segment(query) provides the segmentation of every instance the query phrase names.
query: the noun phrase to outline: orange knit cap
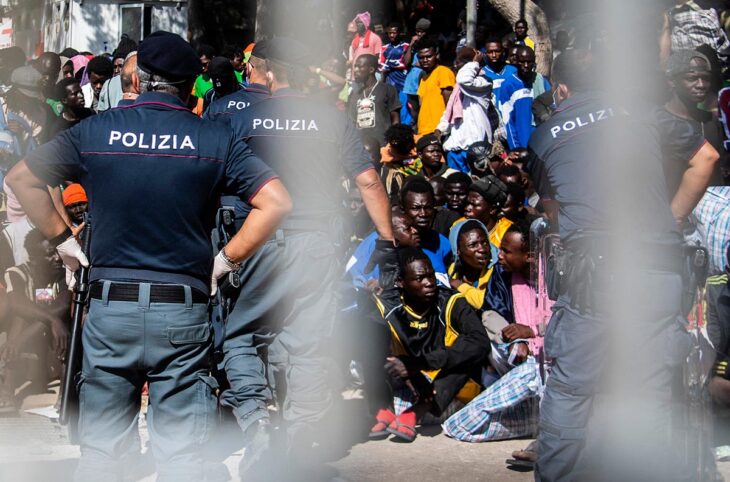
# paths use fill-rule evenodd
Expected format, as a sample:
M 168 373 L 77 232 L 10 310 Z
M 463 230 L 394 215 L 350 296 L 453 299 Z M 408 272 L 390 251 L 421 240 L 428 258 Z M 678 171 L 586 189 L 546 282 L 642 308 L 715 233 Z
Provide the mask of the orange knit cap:
M 80 184 L 75 183 L 67 186 L 63 191 L 63 200 L 64 206 L 68 206 L 74 204 L 82 202 L 89 202 L 85 191 Z

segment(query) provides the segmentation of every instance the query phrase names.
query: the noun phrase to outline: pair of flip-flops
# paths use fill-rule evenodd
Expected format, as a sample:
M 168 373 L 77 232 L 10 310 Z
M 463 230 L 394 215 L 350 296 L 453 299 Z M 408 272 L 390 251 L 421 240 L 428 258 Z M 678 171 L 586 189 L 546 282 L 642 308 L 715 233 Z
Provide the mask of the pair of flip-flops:
M 397 417 L 392 411 L 385 409 L 381 409 L 376 415 L 376 424 L 370 429 L 369 438 L 374 440 L 387 438 L 390 434 L 394 436 L 394 440 L 406 442 L 413 442 L 417 434 L 415 427 L 415 413 L 411 412 L 405 412 Z

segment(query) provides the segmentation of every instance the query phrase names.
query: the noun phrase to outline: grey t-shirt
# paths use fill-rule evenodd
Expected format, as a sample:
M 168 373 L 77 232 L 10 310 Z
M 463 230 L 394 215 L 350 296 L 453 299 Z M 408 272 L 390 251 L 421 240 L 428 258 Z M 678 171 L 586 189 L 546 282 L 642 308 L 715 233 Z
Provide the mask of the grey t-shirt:
M 97 112 L 102 112 L 108 110 L 117 106 L 123 95 L 120 76 L 115 76 L 106 81 L 101 90 L 99 95 L 99 99 L 97 107 Z

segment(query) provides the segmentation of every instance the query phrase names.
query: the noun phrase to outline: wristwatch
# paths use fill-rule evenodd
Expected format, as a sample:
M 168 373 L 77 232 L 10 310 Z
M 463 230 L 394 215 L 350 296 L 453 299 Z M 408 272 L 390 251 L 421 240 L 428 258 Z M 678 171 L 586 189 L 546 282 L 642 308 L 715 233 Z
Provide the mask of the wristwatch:
M 224 248 L 222 248 L 220 252 L 224 260 L 235 270 L 241 269 L 240 268 L 242 263 L 238 263 L 232 260 L 226 253 Z

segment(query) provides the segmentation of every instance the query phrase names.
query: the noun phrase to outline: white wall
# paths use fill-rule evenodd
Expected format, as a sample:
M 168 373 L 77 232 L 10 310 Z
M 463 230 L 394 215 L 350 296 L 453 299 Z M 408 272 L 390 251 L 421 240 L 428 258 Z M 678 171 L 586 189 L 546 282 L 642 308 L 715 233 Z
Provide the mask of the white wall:
M 70 39 L 66 46 L 70 46 L 80 51 L 88 50 L 94 54 L 104 52 L 106 43 L 106 51 L 112 52 L 121 38 L 119 1 L 110 0 L 83 0 L 83 4 L 79 4 L 79 0 L 72 0 L 70 16 L 71 20 Z M 187 8 L 183 0 L 180 10 L 176 9 L 177 2 L 167 2 L 153 5 L 152 12 L 151 31 L 164 30 L 179 34 L 183 38 L 187 39 Z
M 163 30 L 178 34 L 187 41 L 187 33 L 188 27 L 186 2 L 183 2 L 179 11 L 176 7 L 174 2 L 172 5 L 157 5 L 152 8 L 152 18 L 151 31 Z
M 67 46 L 72 47 L 80 51 L 87 51 L 97 54 L 105 51 L 112 52 L 116 46 L 121 36 L 119 32 L 119 9 L 118 4 L 103 0 L 83 0 L 82 4 L 77 0 L 72 0 L 70 15 L 71 22 L 70 31 L 70 39 Z

